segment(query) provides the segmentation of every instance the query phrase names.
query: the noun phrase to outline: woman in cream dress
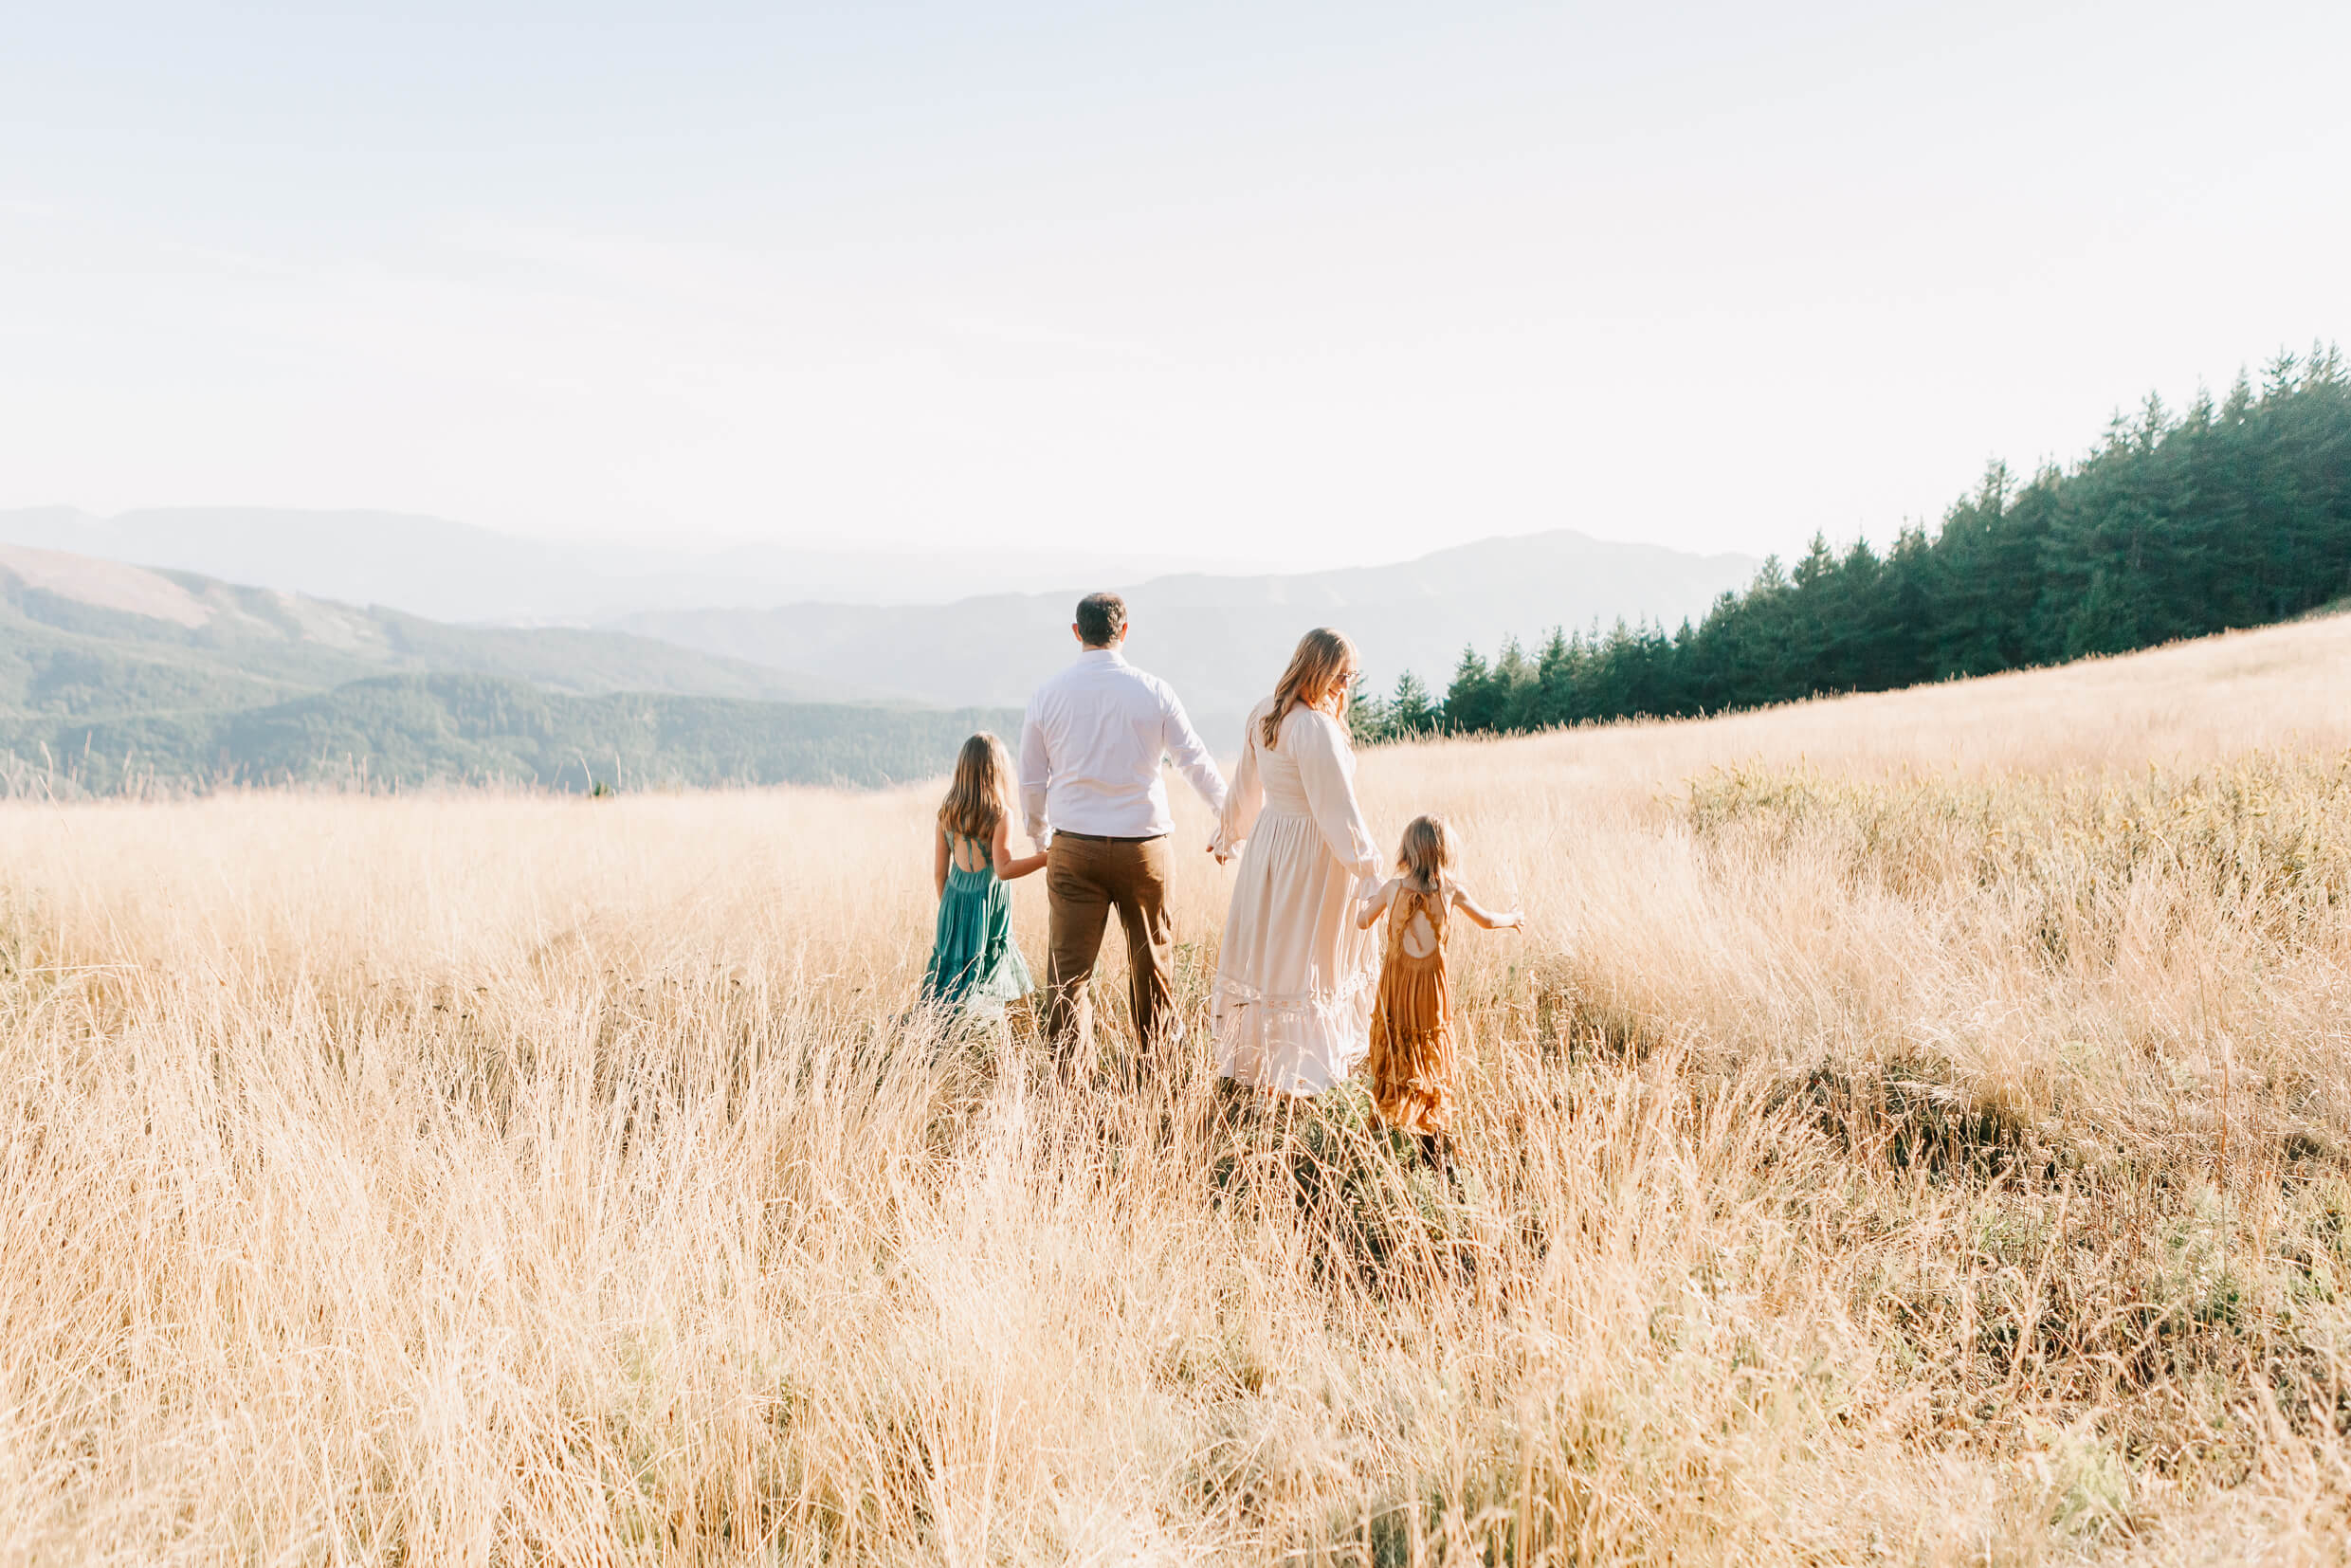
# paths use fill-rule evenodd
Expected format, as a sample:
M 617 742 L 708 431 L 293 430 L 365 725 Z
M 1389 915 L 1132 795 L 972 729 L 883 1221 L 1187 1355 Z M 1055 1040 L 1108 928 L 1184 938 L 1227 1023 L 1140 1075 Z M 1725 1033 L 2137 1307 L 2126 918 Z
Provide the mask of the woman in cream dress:
M 1303 637 L 1273 697 L 1257 706 L 1245 728 L 1243 754 L 1212 848 L 1221 861 L 1242 851 L 1212 1004 L 1219 1075 L 1263 1089 L 1310 1096 L 1344 1079 L 1368 1051 L 1376 954 L 1356 918 L 1358 897 L 1376 883 L 1381 865 L 1355 796 L 1353 753 L 1341 716 L 1357 667 L 1356 652 L 1340 632 L 1320 628 Z

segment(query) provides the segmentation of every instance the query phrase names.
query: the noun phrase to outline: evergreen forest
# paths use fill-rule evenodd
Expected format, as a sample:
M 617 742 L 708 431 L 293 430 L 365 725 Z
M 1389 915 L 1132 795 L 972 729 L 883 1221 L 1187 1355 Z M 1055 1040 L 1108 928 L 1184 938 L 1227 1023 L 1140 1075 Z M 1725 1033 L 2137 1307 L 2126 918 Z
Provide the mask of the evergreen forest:
M 2098 449 L 2068 470 L 2051 465 L 2024 480 L 1997 461 L 1933 532 L 1905 527 L 1882 553 L 1863 539 L 1838 552 L 1820 535 L 1791 571 L 1774 556 L 1742 593 L 1723 594 L 1700 622 L 1556 631 L 1535 651 L 1506 641 L 1491 662 L 1467 649 L 1441 701 L 1409 672 L 1391 696 L 1358 701 L 1356 728 L 1365 740 L 1435 732 L 1515 732 L 1641 716 L 1684 717 L 1761 706 L 1826 694 L 1871 691 L 2101 655 L 2297 617 L 2351 595 L 2351 376 L 2338 349 L 2322 345 L 2306 356 L 2279 356 L 2255 382 L 2244 374 L 2217 405 L 2207 393 L 2178 413 L 2151 394 L 2135 414 L 2116 416 Z

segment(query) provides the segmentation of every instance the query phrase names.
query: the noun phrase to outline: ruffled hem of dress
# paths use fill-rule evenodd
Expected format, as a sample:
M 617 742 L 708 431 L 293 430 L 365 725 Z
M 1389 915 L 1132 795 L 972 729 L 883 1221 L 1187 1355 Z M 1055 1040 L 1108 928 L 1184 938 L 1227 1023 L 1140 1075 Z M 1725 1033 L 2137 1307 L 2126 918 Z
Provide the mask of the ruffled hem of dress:
M 1219 980 L 1212 1003 L 1218 1075 L 1248 1085 L 1297 1093 L 1315 1094 L 1345 1080 L 1368 1054 L 1370 1012 L 1376 974 L 1366 969 L 1328 993 L 1269 997 L 1241 983 Z
M 1001 974 L 993 980 L 975 986 L 969 997 L 984 1003 L 993 1003 L 998 1006 L 1032 994 L 1037 988 L 1026 970 L 1015 973 Z
M 958 989 L 953 982 L 939 983 L 935 976 L 927 976 L 920 997 L 922 1004 L 948 1012 L 960 1012 L 991 1016 L 1001 1013 L 1009 1003 L 1034 994 L 1038 989 L 1017 948 L 1010 948 L 993 968 L 965 981 Z

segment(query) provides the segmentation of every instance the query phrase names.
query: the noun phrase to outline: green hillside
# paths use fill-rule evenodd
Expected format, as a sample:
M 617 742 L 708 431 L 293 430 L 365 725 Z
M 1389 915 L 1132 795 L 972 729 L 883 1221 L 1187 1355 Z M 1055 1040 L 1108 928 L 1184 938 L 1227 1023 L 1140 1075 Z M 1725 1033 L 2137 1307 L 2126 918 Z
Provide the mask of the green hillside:
M 263 706 L 80 719 L 0 717 L 0 758 L 21 789 L 36 774 L 64 794 L 108 794 L 147 789 L 292 783 L 365 784 L 392 789 L 435 783 L 504 783 L 570 791 L 793 783 L 872 787 L 937 775 L 975 728 L 1011 734 L 1018 713 L 773 702 L 642 693 L 577 697 L 541 691 L 516 682 L 470 674 L 372 678 Z
M 791 783 L 874 786 L 939 773 L 973 728 L 1014 726 L 1016 713 L 925 709 L 901 702 L 809 701 L 845 688 L 609 629 L 468 628 L 61 553 L 0 548 L 0 782 L 10 790 L 72 795 L 294 781 L 400 788 L 434 782 L 503 783 L 567 790 Z

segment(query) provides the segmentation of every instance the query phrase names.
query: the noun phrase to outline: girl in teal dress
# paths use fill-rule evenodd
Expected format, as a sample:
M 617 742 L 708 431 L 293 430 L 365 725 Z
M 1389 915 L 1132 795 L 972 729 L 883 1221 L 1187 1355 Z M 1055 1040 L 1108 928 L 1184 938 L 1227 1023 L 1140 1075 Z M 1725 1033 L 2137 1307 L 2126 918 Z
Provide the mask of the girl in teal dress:
M 1014 859 L 1009 852 L 1012 768 L 1007 748 L 994 735 L 986 733 L 972 736 L 961 747 L 950 789 L 938 813 L 934 879 L 939 899 L 934 945 L 920 994 L 923 1003 L 990 1016 L 1001 1014 L 1005 1003 L 1030 994 L 1034 983 L 1011 935 L 1010 897 L 1004 884 L 1041 869 L 1048 858 L 1043 852 Z

